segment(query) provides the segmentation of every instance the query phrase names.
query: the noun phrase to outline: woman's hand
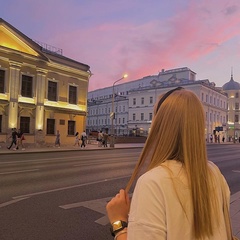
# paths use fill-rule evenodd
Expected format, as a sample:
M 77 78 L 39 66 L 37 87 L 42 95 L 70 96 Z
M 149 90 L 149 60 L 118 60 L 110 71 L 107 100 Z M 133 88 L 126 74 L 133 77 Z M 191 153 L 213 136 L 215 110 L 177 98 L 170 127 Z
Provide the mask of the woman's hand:
M 128 215 L 130 207 L 130 202 L 129 195 L 124 191 L 126 190 L 121 189 L 118 194 L 114 197 L 112 199 L 107 205 L 106 208 L 108 216 L 110 223 L 112 223 L 119 220 L 126 221 L 127 223 L 128 219 Z

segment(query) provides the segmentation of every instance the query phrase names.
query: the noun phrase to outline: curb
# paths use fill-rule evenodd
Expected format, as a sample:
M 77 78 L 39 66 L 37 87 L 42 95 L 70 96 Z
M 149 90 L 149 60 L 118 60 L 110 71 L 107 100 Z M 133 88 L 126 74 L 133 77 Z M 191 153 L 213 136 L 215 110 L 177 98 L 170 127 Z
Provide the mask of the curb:
M 22 154 L 39 153 L 45 153 L 56 152 L 56 151 L 60 152 L 64 152 L 81 151 L 95 151 L 108 150 L 123 149 L 127 149 L 142 148 L 142 146 L 123 146 L 121 147 L 117 147 L 113 148 L 107 147 L 109 148 L 86 148 L 80 149 L 82 148 L 76 149 L 65 149 L 61 148 L 51 149 L 40 149 L 42 148 L 36 149 L 27 149 L 23 151 L 19 150 L 13 151 L 9 150 L 9 151 L 4 150 L 2 153 L 0 148 L 0 155 L 17 154 Z

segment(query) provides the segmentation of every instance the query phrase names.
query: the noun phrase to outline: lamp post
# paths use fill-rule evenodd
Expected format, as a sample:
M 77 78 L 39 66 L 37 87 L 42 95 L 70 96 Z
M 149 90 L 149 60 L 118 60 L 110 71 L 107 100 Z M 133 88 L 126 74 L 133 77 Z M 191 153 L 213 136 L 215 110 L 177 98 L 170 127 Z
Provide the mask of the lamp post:
M 117 80 L 113 83 L 112 90 L 112 111 L 110 115 L 111 119 L 111 134 L 110 143 L 110 147 L 113 147 L 114 149 L 114 121 L 115 117 L 114 106 L 114 101 L 115 97 L 114 88 L 115 84 L 123 79 L 128 77 L 128 75 L 126 74 L 124 75 L 123 76 L 123 77 Z

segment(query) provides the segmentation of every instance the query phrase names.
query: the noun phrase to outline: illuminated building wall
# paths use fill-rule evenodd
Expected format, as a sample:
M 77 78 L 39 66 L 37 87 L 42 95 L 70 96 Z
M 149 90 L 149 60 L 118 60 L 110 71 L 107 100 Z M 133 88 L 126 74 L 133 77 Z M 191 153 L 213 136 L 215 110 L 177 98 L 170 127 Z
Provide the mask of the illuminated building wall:
M 49 144 L 53 144 L 55 140 L 56 131 L 60 130 L 62 144 L 72 143 L 74 140 L 74 135 L 76 131 L 80 132 L 84 130 L 86 126 L 87 98 L 88 86 L 90 75 L 90 66 L 65 57 L 56 52 L 46 49 L 30 39 L 1 18 L 0 19 L 0 141 L 6 141 L 11 133 L 12 128 L 20 129 L 24 131 L 28 143 L 34 143 L 38 145 Z

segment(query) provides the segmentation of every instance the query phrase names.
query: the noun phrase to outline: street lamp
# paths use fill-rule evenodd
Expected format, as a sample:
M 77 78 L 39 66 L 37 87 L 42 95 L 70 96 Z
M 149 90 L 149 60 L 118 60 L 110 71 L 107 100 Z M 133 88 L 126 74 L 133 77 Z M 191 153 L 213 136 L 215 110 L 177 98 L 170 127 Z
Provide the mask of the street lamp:
M 114 147 L 114 121 L 115 117 L 114 106 L 114 101 L 115 97 L 114 88 L 115 84 L 123 79 L 128 77 L 128 75 L 126 74 L 124 74 L 123 77 L 117 80 L 113 83 L 112 90 L 112 111 L 110 115 L 111 119 L 111 134 L 110 143 L 110 147 Z

